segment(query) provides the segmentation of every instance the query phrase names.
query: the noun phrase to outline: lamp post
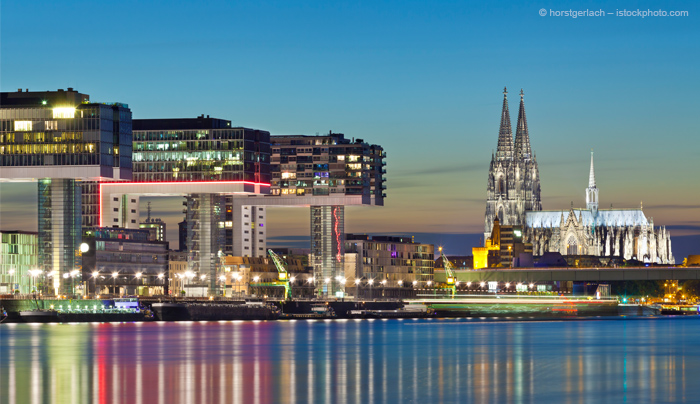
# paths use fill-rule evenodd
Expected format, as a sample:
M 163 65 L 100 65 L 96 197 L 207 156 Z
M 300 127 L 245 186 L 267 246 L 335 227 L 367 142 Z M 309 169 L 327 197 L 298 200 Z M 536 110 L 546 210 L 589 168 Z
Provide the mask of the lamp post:
M 97 290 L 96 286 L 97 278 L 99 274 L 99 272 L 98 271 L 94 271 L 93 270 L 92 275 L 94 286 L 93 291 L 93 295 L 97 295 Z
M 159 273 L 157 276 L 158 278 L 161 282 L 162 294 L 165 294 L 164 285 L 164 281 L 163 283 L 164 277 L 164 273 Z
M 116 279 L 118 276 L 118 272 L 114 272 L 112 273 L 113 283 L 113 292 L 115 295 L 117 294 L 116 289 Z
M 219 276 L 219 280 L 221 281 L 221 285 L 222 291 L 221 296 L 222 294 L 225 298 L 226 284 L 226 276 L 222 274 L 223 275 Z
M 308 278 L 308 283 L 311 284 L 313 289 L 314 289 L 312 295 L 316 296 L 315 289 L 315 277 L 311 276 L 313 277 Z
M 12 294 L 14 295 L 15 286 L 14 277 L 15 270 L 14 268 L 10 268 L 8 272 L 8 273 L 10 276 L 12 287 Z

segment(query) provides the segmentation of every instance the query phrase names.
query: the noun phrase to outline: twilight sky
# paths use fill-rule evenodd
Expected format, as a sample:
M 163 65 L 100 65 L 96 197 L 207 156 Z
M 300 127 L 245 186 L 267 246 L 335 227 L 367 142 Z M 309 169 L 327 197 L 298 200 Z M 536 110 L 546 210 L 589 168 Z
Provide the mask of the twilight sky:
M 518 92 L 523 87 L 532 147 L 539 162 L 544 210 L 584 205 L 591 149 L 595 149 L 596 171 L 601 207 L 637 207 L 642 201 L 646 214 L 672 230 L 676 259 L 700 250 L 700 215 L 698 101 L 700 94 L 700 7 L 697 2 L 658 2 L 542 1 L 538 2 L 392 1 L 343 2 L 323 1 L 150 2 L 136 1 L 102 2 L 47 2 L 3 0 L 0 9 L 0 90 L 47 90 L 72 87 L 98 101 L 128 102 L 135 118 L 194 117 L 203 113 L 276 134 L 316 134 L 330 130 L 382 145 L 387 152 L 387 195 L 384 207 L 348 208 L 345 227 L 347 232 L 421 234 L 429 241 L 449 243 L 450 236 L 483 233 L 487 172 L 492 150 L 496 148 L 503 86 L 508 86 L 513 127 L 517 118 Z M 36 231 L 36 184 L 4 184 L 0 186 L 0 228 Z M 280 244 L 308 237 L 308 214 L 296 210 L 270 210 L 269 236 Z M 687 17 L 555 17 L 551 11 L 566 10 L 688 10 Z M 169 238 L 176 242 L 176 225 L 182 218 L 179 199 L 154 199 L 154 214 L 169 221 Z M 466 254 L 472 242 L 454 244 L 452 254 Z

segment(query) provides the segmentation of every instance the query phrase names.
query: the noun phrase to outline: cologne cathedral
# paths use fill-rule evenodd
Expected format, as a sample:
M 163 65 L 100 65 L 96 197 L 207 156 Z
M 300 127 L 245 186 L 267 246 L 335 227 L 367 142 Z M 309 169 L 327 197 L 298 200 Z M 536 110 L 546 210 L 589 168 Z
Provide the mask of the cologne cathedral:
M 586 208 L 571 208 L 567 210 L 543 211 L 540 200 L 540 186 L 537 162 L 531 150 L 522 90 L 515 142 L 512 137 L 506 92 L 505 89 L 497 152 L 491 161 L 488 180 L 485 225 L 485 235 L 488 239 L 496 216 L 502 225 L 519 226 L 524 230 L 524 241 L 532 244 L 533 255 L 540 256 L 547 252 L 558 252 L 564 255 L 583 255 L 603 257 L 622 257 L 627 260 L 632 259 L 647 263 L 674 264 L 675 260 L 672 254 L 670 233 L 663 227 L 654 228 L 653 220 L 646 217 L 641 207 L 628 209 L 599 209 L 598 195 L 592 153 L 588 187 L 586 191 Z
M 492 157 L 490 165 L 487 190 L 487 203 L 485 219 L 485 240 L 490 237 L 494 220 L 497 216 L 502 226 L 521 225 L 525 222 L 526 211 L 541 211 L 539 172 L 536 159 L 531 149 L 524 104 L 522 89 L 520 93 L 520 104 L 515 139 L 513 141 L 507 95 L 507 89 L 504 88 L 504 95 L 497 151 Z

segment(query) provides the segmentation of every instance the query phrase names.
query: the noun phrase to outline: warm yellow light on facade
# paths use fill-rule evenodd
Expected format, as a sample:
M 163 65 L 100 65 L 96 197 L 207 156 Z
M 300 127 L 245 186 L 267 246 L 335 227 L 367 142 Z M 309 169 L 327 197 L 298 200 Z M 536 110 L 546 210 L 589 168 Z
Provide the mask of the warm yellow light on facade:
M 32 131 L 32 121 L 14 121 L 14 130 L 17 131 Z
M 55 107 L 57 108 L 53 108 L 53 117 L 54 119 L 63 118 L 74 118 L 75 116 L 75 107 Z

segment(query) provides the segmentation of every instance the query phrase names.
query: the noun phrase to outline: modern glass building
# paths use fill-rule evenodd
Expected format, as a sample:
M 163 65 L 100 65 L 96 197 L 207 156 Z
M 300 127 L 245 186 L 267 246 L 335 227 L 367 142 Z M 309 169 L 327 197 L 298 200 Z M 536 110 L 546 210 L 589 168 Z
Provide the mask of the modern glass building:
M 63 275 L 71 272 L 80 266 L 78 248 L 81 238 L 82 195 L 80 184 L 84 181 L 129 180 L 132 174 L 131 112 L 126 104 L 90 102 L 89 96 L 69 88 L 65 90 L 35 92 L 23 91 L 0 93 L 0 182 L 38 182 L 38 241 L 39 267 L 53 279 L 54 293 L 69 293 Z M 95 207 L 88 197 L 88 212 Z
M 0 234 L 0 295 L 5 294 L 13 294 L 15 290 L 22 294 L 27 294 L 37 289 L 39 280 L 36 275 L 38 266 L 38 233 L 19 231 L 2 231 Z
M 231 198 L 227 205 L 227 212 L 231 211 L 231 224 L 233 245 L 231 251 L 234 256 L 264 257 L 266 249 L 265 240 L 265 209 L 270 206 L 291 207 L 310 207 L 311 262 L 317 294 L 341 296 L 345 286 L 336 280 L 344 278 L 344 217 L 345 205 L 369 205 L 382 206 L 385 195 L 385 153 L 381 146 L 370 144 L 361 139 L 346 139 L 344 134 L 332 133 L 319 136 L 272 136 L 272 175 L 270 196 L 250 198 Z
M 270 134 L 266 131 L 232 126 L 230 121 L 202 116 L 196 118 L 180 119 L 151 119 L 133 120 L 133 182 L 104 182 L 99 185 L 100 205 L 99 224 L 105 226 L 139 228 L 139 220 L 130 216 L 138 213 L 138 200 L 140 196 L 184 196 L 186 209 L 188 261 L 192 272 L 208 274 L 210 293 L 216 294 L 216 276 L 225 247 L 225 199 L 227 195 L 262 195 L 270 193 Z

